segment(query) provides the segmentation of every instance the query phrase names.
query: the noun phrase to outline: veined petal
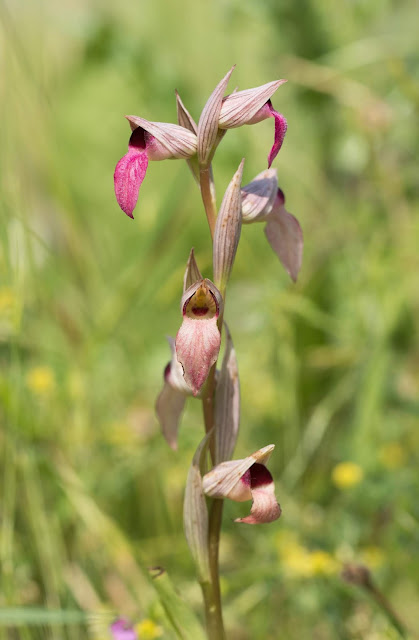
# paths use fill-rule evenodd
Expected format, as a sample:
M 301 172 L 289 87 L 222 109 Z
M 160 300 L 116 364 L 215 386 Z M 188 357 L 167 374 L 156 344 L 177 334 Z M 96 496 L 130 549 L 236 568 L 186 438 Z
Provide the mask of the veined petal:
M 117 620 L 110 625 L 110 630 L 114 640 L 137 640 L 138 638 L 137 633 L 131 625 L 127 620 L 121 618 Z
M 196 135 L 198 130 L 197 125 L 189 112 L 184 105 L 177 90 L 175 90 L 176 100 L 177 104 L 177 108 L 178 124 L 183 127 L 187 129 Z
M 177 450 L 177 437 L 181 415 L 185 406 L 186 397 L 192 394 L 191 390 L 184 380 L 182 367 L 177 359 L 175 347 L 175 340 L 168 336 L 168 340 L 172 355 L 171 360 L 167 365 L 164 372 L 164 386 L 157 399 L 155 407 L 157 416 L 161 425 L 162 433 L 171 448 Z
M 221 291 L 224 291 L 232 269 L 237 249 L 241 231 L 242 218 L 241 213 L 241 188 L 240 190 L 244 162 L 244 158 L 232 179 L 225 193 L 215 227 L 213 249 L 213 265 L 214 279 Z
M 178 124 L 183 127 L 187 129 L 196 135 L 198 130 L 197 125 L 189 112 L 184 105 L 177 90 L 175 90 L 177 106 L 177 110 Z M 191 157 L 186 159 L 186 161 L 196 181 L 199 186 L 199 164 L 197 154 Z
M 158 397 L 156 403 L 156 411 L 161 427 L 163 435 L 169 445 L 173 450 L 177 450 L 177 439 L 180 420 L 184 407 L 186 399 L 186 395 L 173 388 L 168 382 L 165 382 L 163 388 Z
M 286 80 L 282 79 L 254 88 L 235 92 L 229 95 L 224 98 L 219 119 L 219 128 L 224 129 L 234 128 L 247 124 L 253 124 L 269 116 L 270 114 L 265 115 L 259 119 L 253 120 L 258 113 L 276 91 L 280 85 L 284 84 Z
M 259 524 L 272 522 L 280 517 L 281 513 L 281 508 L 276 499 L 273 479 L 271 474 L 265 466 L 261 464 L 254 464 L 248 471 L 251 494 L 253 502 L 250 515 L 246 517 L 236 519 L 234 522 L 252 524 Z
M 183 287 L 184 294 L 186 290 L 197 282 L 203 279 L 196 262 L 194 253 L 194 249 L 192 247 L 188 260 L 187 265 L 184 276 Z
M 208 473 L 203 477 L 203 486 L 205 494 L 215 498 L 229 498 L 236 501 L 244 501 L 251 498 L 250 484 L 242 479 L 246 472 L 256 463 L 264 464 L 269 458 L 276 445 L 271 444 L 261 449 L 244 459 L 223 462 L 217 465 Z
M 278 189 L 278 196 L 272 212 L 267 221 L 265 232 L 268 241 L 292 279 L 296 282 L 302 263 L 303 241 L 303 235 L 301 227 L 297 219 L 285 209 L 284 202 L 284 197 L 282 191 Z
M 221 338 L 217 323 L 216 317 L 206 320 L 201 320 L 184 317 L 182 325 L 178 332 L 176 339 L 176 349 L 178 358 L 183 367 L 185 380 L 192 390 L 195 397 L 199 393 L 208 375 L 210 369 L 217 359 L 220 347 Z
M 120 159 L 116 166 L 114 174 L 114 186 L 116 198 L 118 203 L 121 208 L 129 217 L 133 218 L 133 211 L 137 203 L 139 190 L 146 173 L 148 165 L 148 160 L 143 132 L 139 131 L 134 131 L 131 136 L 129 143 L 129 148 L 128 153 Z
M 251 182 L 243 187 L 241 191 L 242 199 L 242 219 L 243 223 L 249 223 L 264 220 L 268 217 L 271 212 L 276 199 L 278 190 L 277 169 L 267 169 L 258 174 Z
M 161 160 L 171 158 L 188 158 L 194 155 L 197 149 L 197 138 L 195 134 L 187 129 L 181 126 L 169 123 L 152 122 L 137 116 L 126 116 L 132 127 L 139 127 L 151 135 L 147 140 L 147 155 L 150 160 Z
M 186 290 L 182 298 L 181 306 L 183 317 L 183 322 L 176 337 L 176 350 L 177 358 L 183 368 L 184 378 L 195 396 L 198 394 L 206 379 L 210 369 L 217 359 L 220 346 L 221 336 L 217 325 L 217 321 L 223 305 L 222 296 L 213 283 L 206 278 L 197 282 Z
M 205 165 L 209 164 L 216 140 L 219 126 L 219 119 L 222 106 L 223 95 L 231 75 L 235 67 L 233 66 L 216 87 L 207 101 L 201 114 L 198 125 L 198 131 L 197 135 L 198 141 L 198 157 L 201 165 Z

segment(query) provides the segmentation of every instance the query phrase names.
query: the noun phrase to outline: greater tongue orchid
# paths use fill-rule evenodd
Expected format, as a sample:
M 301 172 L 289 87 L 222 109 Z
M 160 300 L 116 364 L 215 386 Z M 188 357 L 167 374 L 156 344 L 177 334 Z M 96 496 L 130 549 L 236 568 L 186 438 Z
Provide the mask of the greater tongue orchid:
M 197 143 L 196 134 L 178 125 L 167 123 L 152 122 L 136 116 L 127 116 L 132 132 L 129 142 L 128 151 L 117 163 L 114 174 L 114 185 L 116 198 L 120 207 L 129 217 L 133 218 L 133 211 L 137 203 L 139 190 L 146 173 L 149 160 L 182 159 L 187 159 L 196 154 Z

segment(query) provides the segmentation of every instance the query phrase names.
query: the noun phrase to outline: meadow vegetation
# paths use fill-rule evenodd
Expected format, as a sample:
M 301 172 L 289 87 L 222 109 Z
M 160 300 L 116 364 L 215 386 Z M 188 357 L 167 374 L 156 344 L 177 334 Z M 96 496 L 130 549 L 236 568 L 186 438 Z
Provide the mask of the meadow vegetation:
M 419 332 L 418 109 L 417 2 L 363 2 L 216 0 L 205 3 L 156 0 L 0 2 L 0 423 L 1 496 L 0 509 L 0 639 L 105 639 L 111 619 L 120 613 L 137 622 L 140 639 L 175 638 L 148 574 L 148 566 L 163 566 L 183 599 L 200 615 L 201 598 L 182 528 L 182 502 L 187 470 L 202 433 L 201 403 L 189 402 L 183 419 L 178 453 L 169 449 L 160 434 L 153 407 L 170 354 L 165 337 L 178 331 L 184 266 L 193 245 L 202 274 L 210 275 L 212 256 L 205 217 L 198 191 L 185 162 L 151 163 L 133 221 L 124 216 L 114 199 L 112 175 L 116 161 L 126 152 L 129 130 L 124 113 L 164 122 L 176 122 L 174 86 L 195 118 L 219 79 L 237 62 L 234 81 L 243 89 L 283 77 L 289 80 L 275 95 L 274 104 L 288 119 L 289 129 L 275 166 L 290 211 L 298 217 L 305 235 L 304 263 L 297 284 L 292 284 L 267 243 L 260 225 L 244 226 L 226 303 L 226 318 L 233 333 L 240 369 L 242 396 L 241 433 L 236 458 L 272 442 L 277 445 L 270 466 L 284 515 L 267 527 L 238 527 L 232 521 L 249 507 L 226 502 L 221 551 L 222 586 L 227 630 L 233 640 L 380 640 L 400 637 L 390 621 L 364 591 L 341 580 L 344 563 L 364 563 L 409 630 L 415 631 L 419 593 Z M 246 184 L 265 167 L 274 123 L 229 131 L 218 151 L 214 170 L 221 195 L 244 154 Z

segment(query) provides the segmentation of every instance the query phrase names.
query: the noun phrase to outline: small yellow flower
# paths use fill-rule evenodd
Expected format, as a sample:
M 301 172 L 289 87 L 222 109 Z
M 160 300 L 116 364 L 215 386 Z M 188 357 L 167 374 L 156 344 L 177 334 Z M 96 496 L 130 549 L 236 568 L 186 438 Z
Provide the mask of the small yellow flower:
M 145 619 L 136 625 L 135 629 L 137 633 L 140 640 L 154 640 L 163 636 L 163 632 L 162 628 L 150 619 Z
M 364 473 L 361 467 L 357 464 L 353 462 L 348 461 L 346 462 L 341 462 L 334 467 L 332 471 L 332 480 L 336 487 L 340 489 L 345 489 L 353 487 L 359 484 L 362 480 L 364 476 Z
M 310 566 L 312 575 L 331 575 L 337 572 L 338 568 L 338 564 L 331 554 L 323 550 L 315 550 L 309 553 L 309 558 Z
M 382 446 L 377 454 L 382 465 L 389 470 L 397 469 L 403 466 L 406 460 L 406 452 L 398 442 L 391 442 Z
M 26 379 L 27 387 L 35 394 L 41 396 L 47 396 L 55 389 L 55 378 L 54 373 L 50 367 L 46 366 L 38 366 L 29 370 Z

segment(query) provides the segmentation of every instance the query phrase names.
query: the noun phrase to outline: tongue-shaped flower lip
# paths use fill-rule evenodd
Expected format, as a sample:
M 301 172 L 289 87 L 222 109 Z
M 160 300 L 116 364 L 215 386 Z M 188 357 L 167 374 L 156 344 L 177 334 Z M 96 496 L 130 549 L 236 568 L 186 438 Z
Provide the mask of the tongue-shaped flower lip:
M 268 445 L 244 459 L 224 462 L 220 463 L 203 477 L 203 487 L 205 494 L 215 498 L 227 498 L 240 502 L 252 499 L 253 502 L 250 515 L 244 518 L 235 519 L 236 522 L 255 524 L 272 522 L 280 517 L 281 509 L 275 497 L 273 478 L 265 465 L 274 449 L 274 445 Z
M 176 355 L 183 368 L 184 380 L 195 396 L 199 393 L 208 375 L 210 369 L 217 359 L 220 347 L 221 336 L 217 324 L 217 320 L 223 308 L 223 302 L 221 294 L 212 282 L 207 279 L 201 279 L 186 290 L 182 298 L 181 306 L 183 321 L 176 337 Z
M 286 80 L 281 79 L 261 86 L 233 93 L 224 98 L 219 120 L 219 128 L 224 129 L 234 128 L 247 124 L 256 124 L 268 118 L 273 117 L 275 121 L 275 126 L 274 143 L 268 156 L 268 169 L 277 155 L 282 145 L 287 129 L 287 122 L 284 116 L 275 110 L 270 99 L 273 94 Z
M 139 189 L 144 179 L 147 169 L 149 160 L 161 160 L 174 158 L 187 159 L 196 153 L 197 143 L 196 134 L 178 125 L 167 123 L 152 122 L 136 116 L 126 116 L 130 124 L 132 131 L 128 147 L 128 153 L 117 163 L 114 175 L 115 196 L 120 207 L 129 217 L 133 218 L 133 211 L 136 205 L 138 198 Z

